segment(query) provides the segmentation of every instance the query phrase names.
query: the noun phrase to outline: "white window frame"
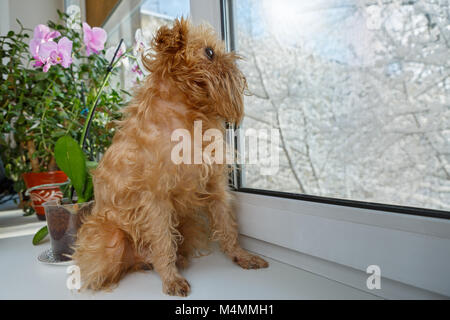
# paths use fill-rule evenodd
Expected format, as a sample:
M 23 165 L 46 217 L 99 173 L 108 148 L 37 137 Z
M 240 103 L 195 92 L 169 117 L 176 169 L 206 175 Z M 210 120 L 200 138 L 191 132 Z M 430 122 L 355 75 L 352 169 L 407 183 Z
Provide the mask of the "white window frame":
M 292 265 L 299 267 L 385 298 L 435 298 L 450 297 L 450 220 L 430 217 L 367 209 L 239 192 L 234 192 L 237 202 L 237 211 L 242 243 L 248 249 Z M 207 22 L 217 30 L 218 34 L 227 29 L 221 26 L 221 0 L 190 0 L 191 19 L 196 23 Z M 381 290 L 369 290 L 366 285 L 367 276 L 366 270 L 369 265 L 377 265 L 381 267 L 382 286 Z

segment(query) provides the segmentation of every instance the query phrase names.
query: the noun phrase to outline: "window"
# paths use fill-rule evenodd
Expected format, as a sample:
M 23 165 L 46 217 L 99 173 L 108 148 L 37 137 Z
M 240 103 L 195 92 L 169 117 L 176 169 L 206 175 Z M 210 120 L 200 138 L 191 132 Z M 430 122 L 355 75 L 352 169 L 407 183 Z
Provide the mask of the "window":
M 105 25 L 108 32 L 109 41 L 116 44 L 122 37 L 130 46 L 134 41 L 135 30 L 141 28 L 146 39 L 150 41 L 156 30 L 163 24 L 171 23 L 175 18 L 183 16 L 187 17 L 189 14 L 189 0 L 143 0 L 133 0 L 129 1 L 122 1 L 111 15 Z
M 145 41 L 149 43 L 160 26 L 167 24 L 171 25 L 174 19 L 182 16 L 187 18 L 189 14 L 189 0 L 132 0 L 128 1 L 121 1 L 117 6 L 104 25 L 105 30 L 108 32 L 108 38 L 106 46 L 116 46 L 122 38 L 127 47 L 133 46 L 135 41 L 135 33 L 137 29 L 141 29 Z M 123 69 L 120 78 L 115 80 L 120 81 L 123 88 L 129 90 L 134 86 L 136 79 L 136 74 L 132 72 L 133 65 Z
M 245 155 L 248 142 L 245 132 L 249 129 L 267 133 L 261 137 L 270 144 L 271 130 L 278 131 L 278 163 L 269 160 L 250 165 L 247 160 L 240 170 L 239 187 L 287 192 L 306 195 L 392 205 L 450 211 L 450 9 L 448 1 L 417 0 L 407 1 L 324 0 L 310 1 L 285 0 L 281 1 L 239 0 L 228 2 L 230 35 L 231 44 L 244 58 L 240 65 L 247 78 L 250 95 L 245 97 L 246 114 L 240 134 L 240 152 Z M 264 174 L 264 166 L 273 166 L 277 167 L 274 173 Z

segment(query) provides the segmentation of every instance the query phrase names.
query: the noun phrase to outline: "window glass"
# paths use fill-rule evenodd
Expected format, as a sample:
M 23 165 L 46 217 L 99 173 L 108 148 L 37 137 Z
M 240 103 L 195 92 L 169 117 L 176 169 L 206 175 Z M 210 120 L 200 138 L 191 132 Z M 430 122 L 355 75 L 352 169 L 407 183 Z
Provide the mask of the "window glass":
M 120 39 L 124 39 L 127 48 L 134 45 L 136 30 L 141 29 L 144 40 L 148 45 L 158 28 L 163 25 L 171 25 L 175 18 L 184 17 L 188 17 L 189 13 L 189 0 L 146 0 L 142 1 L 136 0 L 130 0 L 128 1 L 121 1 L 109 18 L 104 26 L 108 34 L 107 47 L 114 47 L 118 45 Z M 136 66 L 130 62 L 130 65 L 124 66 L 119 79 L 115 79 L 121 82 L 124 89 L 129 90 L 135 85 L 136 80 L 140 76 L 134 71 Z
M 335 0 L 241 0 L 233 2 L 233 35 L 235 48 L 244 58 L 240 65 L 247 78 L 250 95 L 245 97 L 246 116 L 242 126 L 241 137 L 249 129 L 255 129 L 261 139 L 271 140 L 271 130 L 277 131 L 279 143 L 275 147 L 280 157 L 274 171 L 261 169 L 270 165 L 273 170 L 277 159 L 267 160 L 260 156 L 256 164 L 244 163 L 241 172 L 241 187 L 272 190 L 328 197 L 450 211 L 450 9 L 448 1 L 432 0 L 393 1 Z M 245 151 L 242 143 L 240 153 Z

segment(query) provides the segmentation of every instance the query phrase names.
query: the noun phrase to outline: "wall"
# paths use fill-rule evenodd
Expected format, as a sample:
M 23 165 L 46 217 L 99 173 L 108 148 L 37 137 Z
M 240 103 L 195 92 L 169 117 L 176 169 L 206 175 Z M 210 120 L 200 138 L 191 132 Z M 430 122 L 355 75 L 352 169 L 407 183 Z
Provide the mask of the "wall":
M 0 0 L 0 35 L 5 35 L 9 29 L 9 0 Z
M 0 0 L 0 34 L 5 35 L 10 30 L 18 31 L 20 28 L 16 20 L 16 18 L 20 20 L 25 27 L 32 29 L 38 24 L 42 23 L 45 24 L 49 20 L 57 20 L 58 16 L 56 10 L 58 9 L 62 11 L 64 10 L 64 0 L 32 0 L 34 1 L 26 0 Z
M 120 1 L 116 0 L 86 0 L 86 17 L 87 23 L 94 27 L 101 27 L 105 21 L 105 20 Z

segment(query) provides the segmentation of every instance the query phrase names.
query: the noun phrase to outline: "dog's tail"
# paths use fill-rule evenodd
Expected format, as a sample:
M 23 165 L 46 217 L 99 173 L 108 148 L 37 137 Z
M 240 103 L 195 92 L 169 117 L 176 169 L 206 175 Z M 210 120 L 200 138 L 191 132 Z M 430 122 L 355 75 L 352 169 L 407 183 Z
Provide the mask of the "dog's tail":
M 106 217 L 95 215 L 90 215 L 84 218 L 83 223 L 78 232 L 74 255 L 73 253 L 72 257 L 76 265 L 80 268 L 82 284 L 82 288 L 89 288 L 95 290 L 108 289 L 116 285 L 125 274 L 129 270 L 136 264 L 134 257 L 134 252 L 132 243 L 125 232 L 112 222 L 107 220 Z

